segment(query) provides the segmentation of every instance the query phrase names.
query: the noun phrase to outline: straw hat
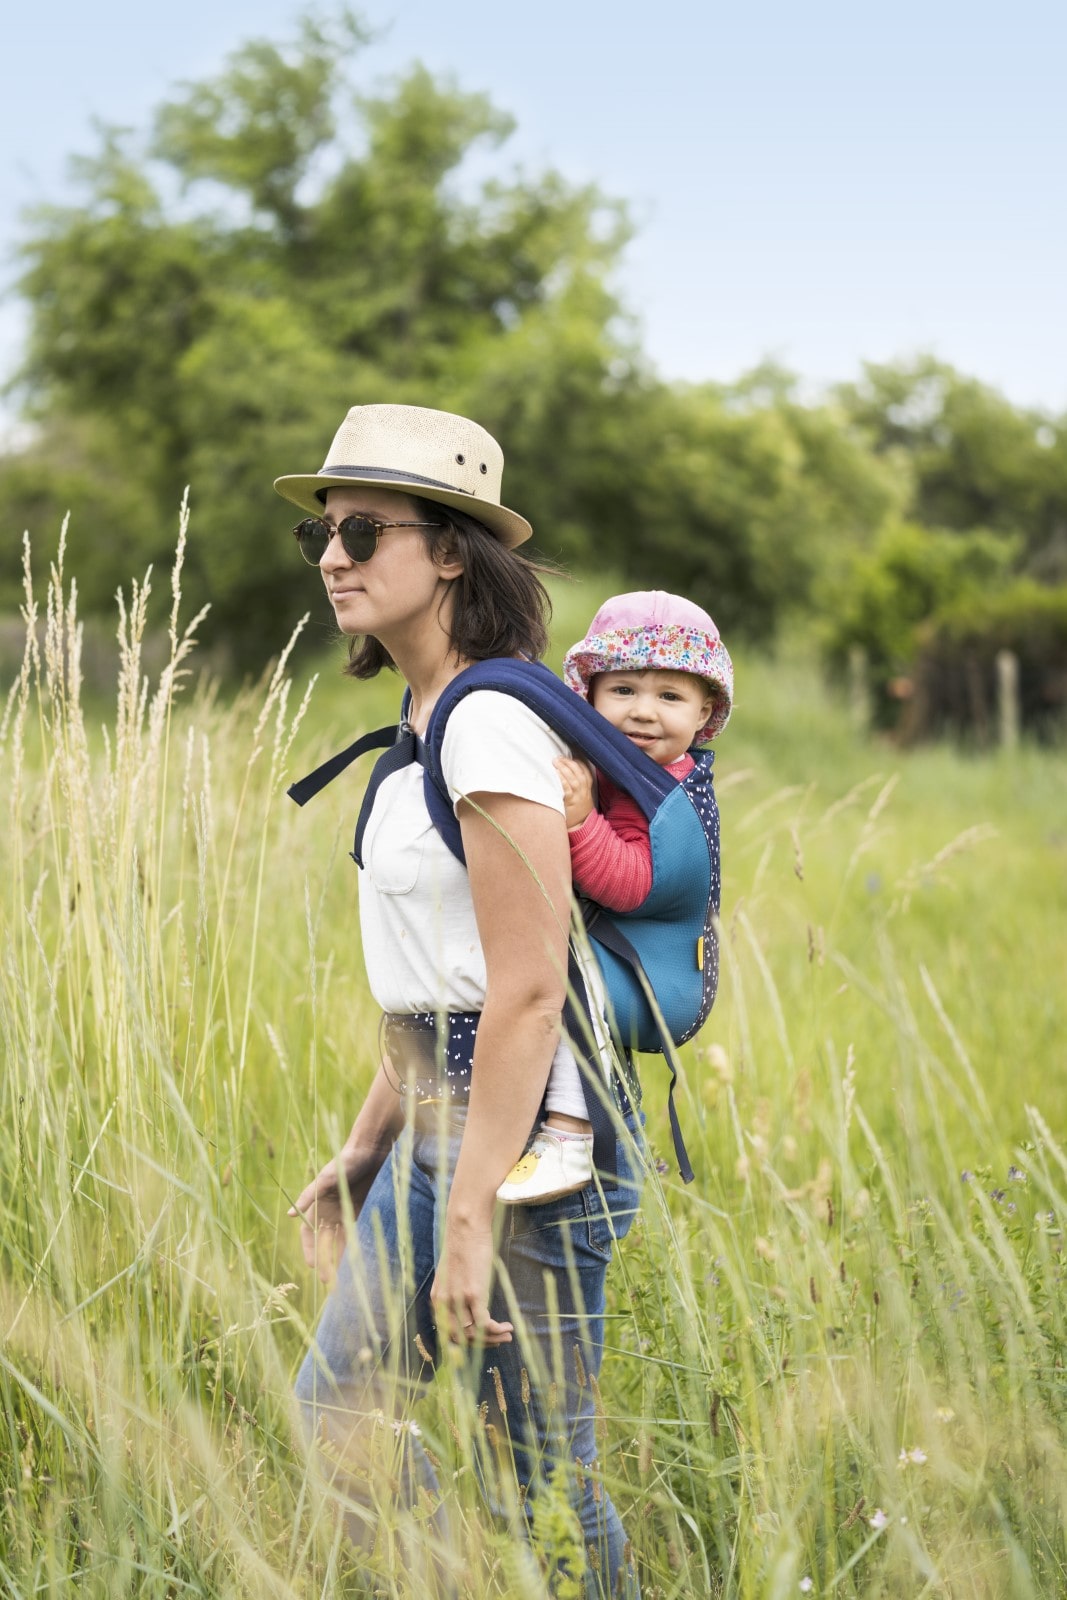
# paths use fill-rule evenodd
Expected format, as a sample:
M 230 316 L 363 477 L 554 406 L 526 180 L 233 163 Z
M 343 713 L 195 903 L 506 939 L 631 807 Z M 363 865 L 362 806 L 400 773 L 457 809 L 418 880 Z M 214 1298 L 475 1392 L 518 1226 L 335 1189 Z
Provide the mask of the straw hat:
M 533 529 L 525 519 L 500 504 L 503 454 L 495 439 L 477 423 L 454 414 L 420 407 L 391 404 L 352 406 L 340 427 L 318 474 L 280 476 L 273 484 L 280 495 L 306 511 L 321 515 L 329 487 L 369 486 L 401 490 L 462 511 L 478 520 L 509 548 L 529 539 Z

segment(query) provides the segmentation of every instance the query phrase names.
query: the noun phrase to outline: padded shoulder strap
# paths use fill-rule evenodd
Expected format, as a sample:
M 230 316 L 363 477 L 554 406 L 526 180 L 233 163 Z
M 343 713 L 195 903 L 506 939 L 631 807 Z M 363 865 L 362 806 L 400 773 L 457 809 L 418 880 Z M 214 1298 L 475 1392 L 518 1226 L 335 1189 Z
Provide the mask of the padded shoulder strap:
M 676 788 L 676 781 L 541 664 L 522 659 L 499 659 L 472 664 L 448 684 L 435 705 L 419 757 L 426 770 L 425 798 L 435 827 L 458 860 L 463 860 L 459 829 L 444 780 L 441 761 L 444 738 L 449 717 L 461 698 L 480 689 L 506 693 L 524 704 L 635 800 L 645 816 L 650 820 L 666 796 Z

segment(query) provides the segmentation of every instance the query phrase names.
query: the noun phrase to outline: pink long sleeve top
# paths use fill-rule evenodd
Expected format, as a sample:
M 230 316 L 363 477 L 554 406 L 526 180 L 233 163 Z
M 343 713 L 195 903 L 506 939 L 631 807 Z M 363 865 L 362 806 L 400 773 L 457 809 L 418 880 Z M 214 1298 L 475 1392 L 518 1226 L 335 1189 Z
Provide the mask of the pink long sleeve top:
M 609 910 L 628 911 L 636 909 L 646 897 L 651 886 L 652 872 L 648 822 L 634 800 L 598 773 L 599 809 L 592 811 L 582 824 L 568 833 L 573 882 L 577 891 Z M 664 769 L 681 782 L 695 766 L 694 758 L 686 754 Z

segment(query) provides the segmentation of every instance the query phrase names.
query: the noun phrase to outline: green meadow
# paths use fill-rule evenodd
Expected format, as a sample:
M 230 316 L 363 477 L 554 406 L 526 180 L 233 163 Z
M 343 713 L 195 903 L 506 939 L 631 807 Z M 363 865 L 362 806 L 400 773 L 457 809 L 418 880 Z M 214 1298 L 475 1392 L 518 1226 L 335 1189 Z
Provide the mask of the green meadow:
M 604 1473 L 631 1533 L 646 1596 L 1045 1597 L 1067 1592 L 1067 1327 L 1062 1239 L 1067 1209 L 1066 763 L 1060 750 L 978 754 L 938 746 L 906 752 L 861 736 L 801 646 L 771 661 L 737 653 L 737 710 L 717 749 L 724 860 L 720 999 L 702 1035 L 680 1052 L 679 1110 L 698 1177 L 683 1187 L 672 1167 L 661 1062 L 643 1071 L 649 1138 L 660 1165 L 610 1277 L 608 1352 L 598 1391 Z M 362 777 L 336 783 L 302 813 L 285 798 L 286 783 L 395 710 L 397 683 L 344 681 L 311 579 L 308 597 L 324 640 L 317 678 L 280 666 L 235 696 L 205 680 L 166 574 L 125 596 L 117 687 L 105 703 L 83 689 L 70 575 L 37 580 L 31 639 L 0 724 L 3 806 L 0 1212 L 0 1591 L 7 1595 L 289 1597 L 427 1594 L 405 1571 L 395 1475 L 374 1482 L 380 1525 L 370 1580 L 354 1573 L 327 1476 L 308 1467 L 288 1395 L 325 1291 L 305 1269 L 287 1206 L 344 1136 L 376 1062 L 378 1018 L 362 977 L 351 834 Z M 544 1497 L 532 1532 L 541 1572 L 482 1508 L 473 1465 L 486 1444 L 448 1362 L 418 1413 L 459 1538 L 458 1592 L 475 1597 L 571 1595 L 582 1559 L 561 1481 Z M 556 663 L 610 584 L 557 585 Z M 147 632 L 169 636 L 169 665 L 147 671 Z

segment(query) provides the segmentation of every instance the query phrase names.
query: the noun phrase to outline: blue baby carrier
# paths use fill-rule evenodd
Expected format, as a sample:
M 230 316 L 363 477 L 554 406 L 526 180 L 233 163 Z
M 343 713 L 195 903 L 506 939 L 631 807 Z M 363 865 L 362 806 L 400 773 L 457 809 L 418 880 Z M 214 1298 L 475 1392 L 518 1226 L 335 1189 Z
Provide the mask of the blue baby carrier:
M 579 900 L 579 913 L 603 979 L 611 1034 L 629 1062 L 632 1051 L 663 1053 L 671 1073 L 668 1108 L 679 1171 L 687 1183 L 693 1177 L 674 1103 L 674 1047 L 692 1037 L 706 1020 L 715 998 L 718 978 L 717 920 L 720 900 L 719 818 L 712 782 L 713 753 L 696 749 L 694 769 L 680 784 L 541 664 L 521 659 L 498 659 L 471 664 L 447 685 L 434 706 L 424 741 L 406 726 L 407 695 L 398 725 L 370 732 L 288 789 L 289 796 L 302 806 L 358 757 L 374 749 L 386 749 L 372 771 L 357 823 L 353 857 L 361 868 L 363 837 L 378 787 L 388 774 L 417 760 L 424 768 L 424 794 L 431 821 L 454 857 L 464 862 L 460 827 L 441 770 L 441 753 L 449 715 L 461 698 L 480 689 L 502 692 L 519 699 L 638 805 L 649 824 L 653 883 L 643 903 L 632 912 L 610 912 L 590 900 Z M 607 1109 L 586 992 L 572 939 L 566 1030 L 587 1087 L 586 1101 L 594 1131 L 594 1163 L 600 1172 L 614 1171 L 614 1129 Z

